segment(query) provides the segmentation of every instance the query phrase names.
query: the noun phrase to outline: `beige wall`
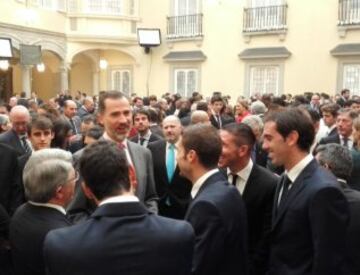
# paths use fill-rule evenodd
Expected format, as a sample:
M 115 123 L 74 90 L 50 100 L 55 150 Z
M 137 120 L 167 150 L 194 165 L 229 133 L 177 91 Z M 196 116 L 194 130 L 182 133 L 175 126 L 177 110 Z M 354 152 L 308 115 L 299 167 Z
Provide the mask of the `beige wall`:
M 85 56 L 81 54 L 79 54 L 79 55 L 75 57 L 71 68 L 70 75 L 70 91 L 71 91 L 74 96 L 76 92 L 76 91 L 81 90 L 80 91 L 88 93 L 88 94 L 92 94 L 93 88 L 92 78 L 93 76 L 93 64 L 91 60 Z

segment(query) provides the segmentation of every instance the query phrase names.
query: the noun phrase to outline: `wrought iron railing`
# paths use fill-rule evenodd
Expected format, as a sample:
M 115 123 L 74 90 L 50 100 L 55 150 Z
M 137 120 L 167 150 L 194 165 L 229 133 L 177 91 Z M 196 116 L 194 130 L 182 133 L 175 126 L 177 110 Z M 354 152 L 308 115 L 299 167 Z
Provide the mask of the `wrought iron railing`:
M 167 17 L 167 39 L 189 38 L 194 37 L 198 37 L 203 35 L 202 28 L 202 21 L 203 15 L 201 14 L 194 14 L 190 15 L 187 15 Z
M 342 26 L 353 25 L 360 25 L 360 0 L 339 0 L 338 19 L 338 25 Z
M 284 30 L 288 27 L 286 26 L 287 22 L 287 5 L 279 5 L 275 6 L 270 6 L 250 8 L 244 8 L 243 27 L 243 32 L 258 32 L 267 31 Z

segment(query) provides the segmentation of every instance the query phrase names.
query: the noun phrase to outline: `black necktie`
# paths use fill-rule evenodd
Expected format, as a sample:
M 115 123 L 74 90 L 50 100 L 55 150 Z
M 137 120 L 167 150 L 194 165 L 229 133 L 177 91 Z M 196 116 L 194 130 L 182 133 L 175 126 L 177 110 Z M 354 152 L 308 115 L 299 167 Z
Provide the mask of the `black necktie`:
M 284 175 L 281 183 L 282 185 L 282 193 L 281 198 L 279 202 L 279 206 L 285 201 L 288 195 L 289 189 L 291 188 L 289 188 L 292 182 L 291 181 L 288 177 L 287 175 Z
M 348 138 L 347 137 L 343 137 L 343 147 L 344 145 L 347 149 L 348 147 Z
M 73 120 L 71 118 L 70 121 L 73 131 L 73 134 L 78 134 L 77 131 L 76 127 Z
M 31 152 L 31 148 L 29 146 L 27 142 L 26 136 L 24 136 L 21 138 L 22 144 L 22 145 L 26 153 L 30 153 Z
M 236 183 L 238 176 L 237 174 L 232 174 L 232 185 L 236 187 Z

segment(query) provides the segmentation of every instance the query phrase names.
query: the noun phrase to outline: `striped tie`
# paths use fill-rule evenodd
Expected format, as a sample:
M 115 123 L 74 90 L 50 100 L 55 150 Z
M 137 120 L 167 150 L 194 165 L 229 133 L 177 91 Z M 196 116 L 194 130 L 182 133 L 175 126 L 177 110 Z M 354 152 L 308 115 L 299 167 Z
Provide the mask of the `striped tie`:
M 21 139 L 22 145 L 26 153 L 31 153 L 32 150 L 31 149 L 27 142 L 27 140 L 26 136 L 25 136 L 21 137 Z

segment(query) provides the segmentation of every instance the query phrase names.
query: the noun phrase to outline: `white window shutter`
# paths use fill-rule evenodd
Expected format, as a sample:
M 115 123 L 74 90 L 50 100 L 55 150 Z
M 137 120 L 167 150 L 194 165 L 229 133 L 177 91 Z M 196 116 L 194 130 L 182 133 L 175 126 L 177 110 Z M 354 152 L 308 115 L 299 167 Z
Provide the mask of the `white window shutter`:
M 360 64 L 346 64 L 348 65 L 344 65 L 343 80 L 343 87 L 341 88 L 346 88 L 350 90 L 352 94 L 356 95 L 360 95 Z

